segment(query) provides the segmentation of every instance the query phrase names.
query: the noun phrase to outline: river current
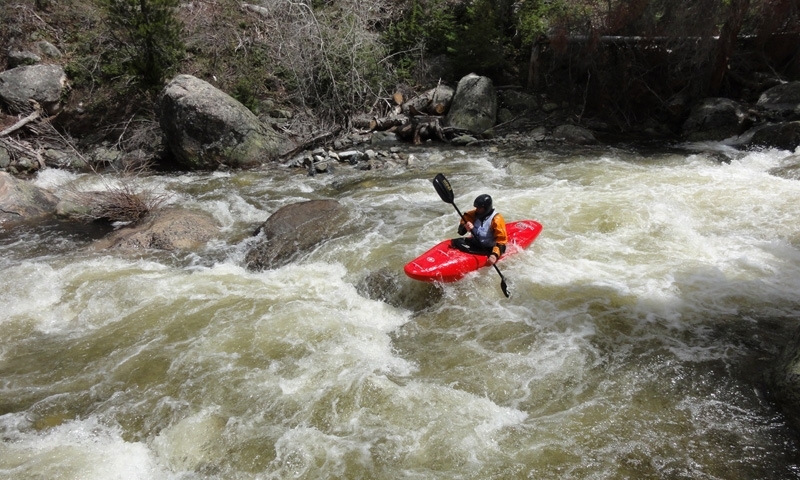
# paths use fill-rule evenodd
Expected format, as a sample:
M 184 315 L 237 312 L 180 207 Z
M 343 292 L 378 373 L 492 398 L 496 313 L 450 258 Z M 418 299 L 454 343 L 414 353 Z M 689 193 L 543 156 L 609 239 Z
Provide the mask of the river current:
M 365 173 L 348 167 L 315 176 L 278 166 L 252 171 L 153 175 L 140 180 L 147 187 L 170 195 L 168 203 L 209 212 L 222 226 L 222 236 L 197 252 L 94 251 L 92 234 L 57 224 L 24 226 L 0 236 L 0 477 L 24 479 L 800 479 L 800 441 L 770 399 L 764 376 L 800 318 L 800 182 L 771 174 L 791 152 L 772 150 L 739 152 L 717 144 L 698 149 L 604 147 L 518 151 L 491 148 L 413 151 L 413 165 Z M 536 219 L 545 229 L 529 249 L 498 263 L 513 295 L 505 299 L 495 270 L 483 269 L 454 284 L 428 285 L 405 278 L 402 266 L 441 239 L 456 236 L 457 212 L 437 196 L 430 180 L 441 171 L 449 178 L 463 212 L 478 194 L 489 193 L 506 220 Z M 282 206 L 301 200 L 335 198 L 352 213 L 346 236 L 331 239 L 289 265 L 260 273 L 245 270 L 243 260 L 256 227 Z M 34 180 L 41 186 L 91 189 L 111 180 L 50 169 Z

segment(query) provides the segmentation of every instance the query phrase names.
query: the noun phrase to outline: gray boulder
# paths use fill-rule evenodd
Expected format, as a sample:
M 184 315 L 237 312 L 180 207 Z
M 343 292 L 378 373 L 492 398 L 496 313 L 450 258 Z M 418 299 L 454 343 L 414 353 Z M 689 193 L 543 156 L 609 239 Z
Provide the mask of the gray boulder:
M 552 135 L 554 139 L 574 144 L 583 145 L 589 145 L 598 143 L 593 133 L 589 130 L 579 126 L 566 124 L 558 126 L 554 129 Z
M 792 151 L 800 145 L 800 121 L 787 122 L 774 124 L 768 124 L 759 128 L 754 132 L 750 141 L 750 145 L 769 147 Z
M 496 122 L 497 108 L 497 98 L 494 86 L 491 79 L 473 74 L 469 74 L 461 79 L 458 84 L 445 123 L 451 127 L 468 131 L 476 135 L 490 136 Z
M 41 105 L 48 114 L 56 113 L 61 107 L 60 101 L 64 92 L 68 87 L 67 77 L 62 67 L 58 65 L 34 65 L 14 68 L 0 73 L 0 99 L 8 105 L 10 110 L 15 113 L 27 112 L 32 110 L 30 100 L 34 101 Z
M 251 270 L 260 270 L 276 268 L 286 264 L 325 240 L 340 236 L 344 230 L 344 223 L 347 218 L 347 210 L 336 200 L 313 200 L 288 205 L 281 208 L 271 215 L 258 231 L 263 233 L 264 239 L 248 252 L 245 258 L 246 267 Z
M 55 195 L 28 182 L 20 180 L 5 172 L 0 172 L 0 227 L 4 227 L 17 222 L 46 216 L 54 214 L 58 200 Z
M 278 159 L 281 142 L 279 135 L 261 123 L 257 117 L 238 101 L 206 82 L 190 75 L 179 75 L 166 86 L 160 97 L 160 123 L 169 150 L 183 166 L 194 169 L 215 169 L 223 165 L 234 167 L 250 167 Z
M 128 250 L 139 249 L 180 250 L 192 251 L 199 248 L 219 234 L 219 226 L 208 214 L 175 208 L 159 210 L 150 215 L 145 221 L 135 226 L 118 230 L 94 244 L 94 249 L 123 249 Z
M 51 43 L 45 40 L 41 40 L 35 43 L 36 48 L 42 56 L 58 59 L 62 57 L 61 51 L 55 46 Z
M 782 166 L 774 168 L 769 171 L 770 174 L 779 177 L 791 180 L 800 180 L 800 154 L 796 154 L 785 158 L 782 162 Z
M 775 112 L 782 115 L 796 114 L 800 115 L 800 81 L 796 81 L 775 86 L 763 92 L 758 100 L 757 105 L 768 110 Z
M 689 117 L 684 123 L 682 128 L 686 139 L 691 141 L 720 140 L 741 134 L 750 124 L 750 119 L 747 110 L 738 102 L 725 98 L 708 98 L 692 109 Z
M 516 114 L 535 110 L 538 106 L 538 102 L 535 96 L 517 90 L 507 89 L 498 93 L 500 103 L 504 106 L 511 112 Z
M 32 52 L 25 50 L 10 50 L 7 55 L 9 67 L 14 68 L 22 66 L 33 65 L 37 64 L 41 62 L 41 57 Z

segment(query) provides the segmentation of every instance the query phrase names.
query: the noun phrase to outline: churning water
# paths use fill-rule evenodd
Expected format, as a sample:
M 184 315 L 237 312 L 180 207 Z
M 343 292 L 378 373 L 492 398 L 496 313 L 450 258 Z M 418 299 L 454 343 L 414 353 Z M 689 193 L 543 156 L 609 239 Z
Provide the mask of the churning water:
M 419 150 L 413 167 L 364 173 L 343 167 L 332 174 L 309 177 L 301 171 L 275 167 L 260 171 L 152 176 L 143 180 L 148 188 L 171 194 L 170 203 L 211 213 L 222 227 L 222 237 L 196 253 L 94 251 L 89 234 L 57 225 L 22 227 L 0 236 L 0 475 L 6 478 L 123 479 L 455 479 L 621 479 L 636 478 L 769 479 L 800 478 L 800 443 L 769 399 L 763 376 L 800 318 L 800 182 L 772 175 L 790 152 L 656 151 L 604 147 L 566 151 Z M 536 218 L 545 228 L 531 248 L 498 264 L 511 286 L 512 298 L 503 297 L 495 270 L 483 269 L 454 284 L 433 287 L 404 277 L 402 266 L 439 240 L 456 235 L 456 210 L 440 200 L 429 181 L 440 171 L 448 177 L 463 211 L 479 193 L 490 193 L 507 221 Z M 244 270 L 243 259 L 255 227 L 283 205 L 318 198 L 335 198 L 352 212 L 347 235 L 332 239 L 288 266 L 260 273 Z M 89 187 L 100 180 L 47 169 L 36 180 L 40 185 Z

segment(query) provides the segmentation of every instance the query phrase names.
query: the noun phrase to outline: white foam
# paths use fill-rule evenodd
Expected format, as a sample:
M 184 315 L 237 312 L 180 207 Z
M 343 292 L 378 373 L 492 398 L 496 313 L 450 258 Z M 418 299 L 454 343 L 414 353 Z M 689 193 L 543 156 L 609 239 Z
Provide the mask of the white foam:
M 0 474 L 8 478 L 79 478 L 89 480 L 148 480 L 175 479 L 181 476 L 166 469 L 146 445 L 139 442 L 128 442 L 122 439 L 120 429 L 104 425 L 93 417 L 83 420 L 76 420 L 39 432 L 19 429 L 19 414 L 8 414 L 0 418 L 2 423 L 4 440 L 0 446 Z

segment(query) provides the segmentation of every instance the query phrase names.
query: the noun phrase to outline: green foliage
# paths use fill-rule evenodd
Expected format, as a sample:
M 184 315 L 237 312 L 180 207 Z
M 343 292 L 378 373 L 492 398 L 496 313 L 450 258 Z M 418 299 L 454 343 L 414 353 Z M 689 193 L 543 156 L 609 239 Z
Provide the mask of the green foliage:
M 506 41 L 502 20 L 504 16 L 503 7 L 505 2 L 498 2 L 490 0 L 476 0 L 469 6 L 458 37 L 458 42 L 454 45 L 453 54 L 457 77 L 472 72 L 483 74 L 490 74 L 500 71 L 505 63 L 504 52 Z
M 232 96 L 250 110 L 254 113 L 258 114 L 258 99 L 255 94 L 251 78 L 247 77 L 240 77 L 237 81 Z
M 572 2 L 568 3 L 564 0 L 534 0 L 523 2 L 518 15 L 518 26 L 522 39 L 523 43 L 529 45 L 535 42 L 540 36 L 549 34 L 554 27 L 561 22 L 565 21 L 570 14 L 574 14 L 579 10 L 578 3 Z
M 455 16 L 451 10 L 447 8 L 445 0 L 412 0 L 408 9 L 400 20 L 391 24 L 383 34 L 383 39 L 389 46 L 398 75 L 402 78 L 408 79 L 419 61 L 423 56 L 429 54 L 436 55 L 451 52 L 457 38 L 457 28 Z
M 171 74 L 176 64 L 184 55 L 184 47 L 181 40 L 182 26 L 175 13 L 179 0 L 102 0 L 108 12 L 108 20 L 111 32 L 119 47 L 114 63 L 109 66 L 108 72 L 132 75 L 137 79 L 138 83 L 146 89 L 161 88 L 164 79 Z

